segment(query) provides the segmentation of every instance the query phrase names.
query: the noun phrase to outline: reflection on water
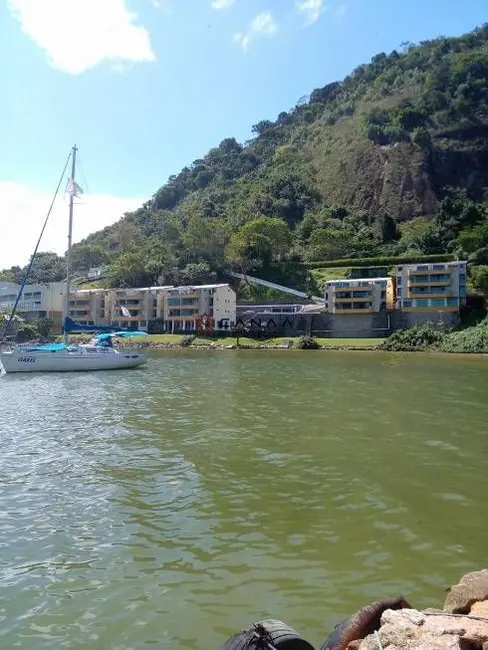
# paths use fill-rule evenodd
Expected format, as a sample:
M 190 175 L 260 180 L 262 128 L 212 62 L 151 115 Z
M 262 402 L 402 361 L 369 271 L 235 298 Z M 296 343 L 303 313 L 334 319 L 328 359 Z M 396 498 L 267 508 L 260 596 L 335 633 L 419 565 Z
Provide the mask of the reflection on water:
M 434 605 L 443 599 L 443 589 L 464 571 L 485 566 L 488 475 L 486 471 L 488 366 L 484 358 L 365 353 L 203 352 L 155 353 L 145 370 L 65 375 L 6 376 L 0 382 L 1 455 L 0 460 L 0 635 L 3 646 L 31 649 L 61 647 L 140 649 L 149 643 L 170 648 L 218 647 L 228 635 L 262 615 L 284 619 L 318 645 L 337 620 L 372 599 L 404 593 L 416 606 Z

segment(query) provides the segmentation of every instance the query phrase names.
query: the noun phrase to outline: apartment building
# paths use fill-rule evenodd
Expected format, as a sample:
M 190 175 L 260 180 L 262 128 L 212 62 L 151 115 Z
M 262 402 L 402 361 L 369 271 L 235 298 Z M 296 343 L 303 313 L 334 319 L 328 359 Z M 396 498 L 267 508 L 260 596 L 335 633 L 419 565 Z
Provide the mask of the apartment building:
M 40 284 L 33 284 L 25 285 L 17 307 L 17 311 L 21 317 L 27 321 L 34 322 L 43 317 L 47 317 L 53 320 L 53 327 L 55 331 L 60 331 L 62 323 L 63 304 L 65 292 L 65 283 L 59 281 L 58 283 Z M 18 295 L 22 286 L 11 282 L 4 282 L 0 281 L 0 311 L 12 309 L 14 306 Z
M 466 262 L 446 262 L 448 263 L 417 264 L 398 266 L 396 272 L 396 305 L 397 309 L 407 312 L 457 312 L 466 302 Z
M 236 294 L 227 284 L 175 287 L 170 285 L 142 288 L 80 290 L 70 295 L 69 313 L 72 319 L 83 324 L 120 327 L 141 330 L 147 329 L 151 321 L 159 321 L 162 330 L 171 332 L 207 330 L 224 330 L 232 328 L 236 319 Z
M 394 285 L 391 277 L 373 277 L 367 278 L 344 279 L 325 282 L 325 301 L 326 311 L 332 314 L 365 314 L 394 309 Z
M 170 286 L 158 286 L 146 288 L 79 290 L 70 295 L 69 308 L 69 313 L 72 319 L 82 324 L 120 327 L 141 330 L 146 329 L 150 321 L 163 317 L 163 306 L 164 292 Z
M 211 284 L 191 287 L 173 287 L 167 291 L 167 304 L 165 311 L 164 326 L 169 331 L 193 331 L 230 330 L 236 322 L 236 294 L 228 284 Z

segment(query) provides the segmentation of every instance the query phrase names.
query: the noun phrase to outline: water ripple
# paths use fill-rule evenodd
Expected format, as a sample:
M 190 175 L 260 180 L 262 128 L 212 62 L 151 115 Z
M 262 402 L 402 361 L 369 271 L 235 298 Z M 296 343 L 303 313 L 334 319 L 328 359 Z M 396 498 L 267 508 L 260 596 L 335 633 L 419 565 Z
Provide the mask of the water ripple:
M 484 564 L 487 481 L 484 460 L 487 449 L 486 364 L 472 359 L 371 354 L 222 354 L 190 352 L 155 354 L 144 371 L 0 378 L 1 457 L 0 466 L 0 634 L 4 646 L 41 650 L 46 648 L 136 649 L 151 644 L 169 648 L 218 647 L 227 636 L 261 615 L 287 620 L 318 645 L 335 622 L 370 600 L 403 592 L 419 607 L 441 600 L 443 589 L 462 572 Z

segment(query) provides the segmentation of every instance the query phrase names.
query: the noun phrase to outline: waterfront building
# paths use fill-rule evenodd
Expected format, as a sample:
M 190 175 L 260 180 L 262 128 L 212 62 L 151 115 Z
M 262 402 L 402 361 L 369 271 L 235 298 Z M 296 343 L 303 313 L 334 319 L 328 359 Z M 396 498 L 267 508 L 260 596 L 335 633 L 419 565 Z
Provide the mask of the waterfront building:
M 394 285 L 391 277 L 372 277 L 368 278 L 346 279 L 327 281 L 325 285 L 325 305 L 326 311 L 332 314 L 364 314 L 390 310 L 394 309 Z
M 34 322 L 43 317 L 50 318 L 53 322 L 53 331 L 60 331 L 62 323 L 63 300 L 65 293 L 65 282 L 56 282 L 58 283 L 38 284 L 29 284 L 24 287 L 17 306 L 17 312 L 25 321 Z M 0 312 L 13 309 L 18 295 L 21 289 L 21 285 L 15 283 L 0 281 Z
M 234 326 L 236 319 L 236 294 L 228 284 L 211 284 L 207 285 L 175 287 L 171 285 L 142 288 L 80 290 L 71 294 L 69 304 L 70 317 L 77 322 L 90 325 L 94 324 L 141 330 L 150 328 L 151 324 L 158 323 L 157 330 L 170 332 L 228 330 Z
M 454 312 L 459 311 L 461 306 L 466 305 L 466 262 L 454 262 L 423 264 L 399 265 L 396 270 L 396 308 L 405 312 Z

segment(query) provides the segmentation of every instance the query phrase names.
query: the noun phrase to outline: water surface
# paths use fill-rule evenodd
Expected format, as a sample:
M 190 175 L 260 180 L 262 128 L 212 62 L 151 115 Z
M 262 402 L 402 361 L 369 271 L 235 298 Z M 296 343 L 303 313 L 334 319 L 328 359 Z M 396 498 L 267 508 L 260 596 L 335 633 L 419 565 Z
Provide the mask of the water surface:
M 0 378 L 0 645 L 31 650 L 59 648 L 113 649 L 166 648 L 218 648 L 229 635 L 260 617 L 277 617 L 291 624 L 318 646 L 337 621 L 373 599 L 404 594 L 418 608 L 442 603 L 444 589 L 464 572 L 486 566 L 488 503 L 488 359 L 474 357 L 326 352 L 179 352 L 154 353 L 146 369 L 112 372 L 5 376 Z

